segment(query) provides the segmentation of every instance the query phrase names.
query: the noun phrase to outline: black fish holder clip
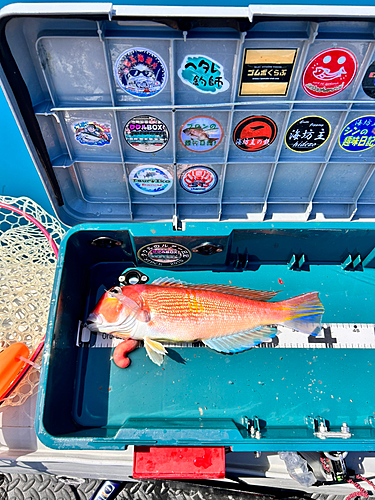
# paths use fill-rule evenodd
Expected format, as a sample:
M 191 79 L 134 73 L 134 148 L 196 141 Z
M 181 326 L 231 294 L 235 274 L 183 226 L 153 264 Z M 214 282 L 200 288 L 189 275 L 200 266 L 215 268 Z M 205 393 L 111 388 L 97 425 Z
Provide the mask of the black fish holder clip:
M 131 285 L 142 284 L 146 284 L 149 280 L 150 278 L 146 275 L 140 271 L 136 269 L 130 269 L 125 271 L 118 277 L 119 285 L 122 286 Z

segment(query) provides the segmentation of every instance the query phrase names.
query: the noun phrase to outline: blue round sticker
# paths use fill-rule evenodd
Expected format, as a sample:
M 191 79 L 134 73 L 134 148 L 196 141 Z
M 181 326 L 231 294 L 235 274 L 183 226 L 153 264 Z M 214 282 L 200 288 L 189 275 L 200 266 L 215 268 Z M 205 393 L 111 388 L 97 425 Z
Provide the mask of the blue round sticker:
M 157 195 L 167 192 L 172 186 L 173 182 L 173 178 L 170 172 L 162 167 L 155 165 L 143 165 L 136 167 L 130 172 L 129 177 L 130 185 L 137 191 L 143 194 L 150 195 Z
M 340 147 L 346 151 L 351 152 L 360 152 L 372 148 L 375 144 L 375 115 L 366 115 L 354 119 L 345 126 L 341 132 L 338 140 Z
M 117 82 L 122 89 L 129 94 L 136 97 L 146 98 L 155 96 L 162 91 L 166 84 L 168 75 L 167 68 L 164 62 L 160 56 L 151 50 L 144 48 L 133 48 L 127 50 L 120 54 L 116 61 L 114 71 Z

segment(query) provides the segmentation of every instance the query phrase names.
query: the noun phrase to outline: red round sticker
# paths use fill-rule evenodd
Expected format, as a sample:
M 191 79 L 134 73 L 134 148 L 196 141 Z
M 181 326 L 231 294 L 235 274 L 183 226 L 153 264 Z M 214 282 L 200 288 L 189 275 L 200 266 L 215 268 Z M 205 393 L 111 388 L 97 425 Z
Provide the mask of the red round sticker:
M 353 80 L 357 70 L 357 61 L 353 53 L 346 49 L 342 48 L 331 48 L 317 54 L 314 58 L 310 60 L 305 69 L 302 78 L 302 85 L 305 92 L 309 95 L 315 98 L 327 98 L 342 92 Z
M 263 116 L 250 116 L 238 123 L 233 133 L 233 140 L 235 145 L 240 149 L 247 152 L 252 152 L 259 151 L 266 148 L 272 144 L 276 137 L 277 133 L 277 127 L 275 122 L 270 118 Z

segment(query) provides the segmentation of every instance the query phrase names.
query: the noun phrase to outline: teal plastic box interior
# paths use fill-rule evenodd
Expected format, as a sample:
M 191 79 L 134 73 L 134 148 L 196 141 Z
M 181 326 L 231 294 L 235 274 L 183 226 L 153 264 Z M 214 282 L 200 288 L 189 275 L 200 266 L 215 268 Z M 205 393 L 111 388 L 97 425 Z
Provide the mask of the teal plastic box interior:
M 102 3 L 94 14 L 78 3 L 75 12 L 61 12 L 49 4 L 34 12 L 32 4 L 24 11 L 2 11 L 1 75 L 4 88 L 59 219 L 72 227 L 61 245 L 52 297 L 37 409 L 37 433 L 42 442 L 55 449 L 122 449 L 130 444 L 232 446 L 234 450 L 373 450 L 375 445 L 374 410 L 374 373 L 375 245 L 374 174 L 372 131 L 368 132 L 369 148 L 363 149 L 352 139 L 352 153 L 344 144 L 343 130 L 354 121 L 375 118 L 375 101 L 362 82 L 369 76 L 374 55 L 374 21 L 340 19 L 338 6 L 335 20 L 286 16 L 249 19 L 235 12 L 215 19 L 215 9 L 197 22 L 193 15 L 185 17 L 125 15 L 127 10 L 106 12 Z M 325 307 L 323 335 L 301 348 L 307 337 L 300 333 L 288 347 L 276 340 L 236 355 L 225 355 L 201 346 L 171 346 L 161 368 L 151 362 L 142 347 L 131 353 L 132 365 L 124 371 L 113 364 L 110 347 L 94 347 L 95 335 L 87 342 L 77 343 L 77 331 L 104 290 L 118 284 L 118 276 L 126 269 L 138 268 L 152 279 L 171 277 L 193 283 L 229 284 L 263 290 L 280 290 L 279 299 L 317 290 Z M 339 47 L 352 55 L 358 67 L 347 67 L 341 91 L 321 99 L 309 95 L 301 84 L 305 70 L 319 53 Z M 141 57 L 150 52 L 155 64 L 165 64 L 163 88 L 150 98 L 125 91 L 115 73 L 119 59 L 135 47 Z M 282 64 L 278 50 L 293 56 L 284 90 L 277 90 L 270 79 L 259 86 L 243 87 L 247 53 L 259 58 L 266 51 L 273 71 Z M 229 86 L 218 92 L 197 91 L 179 71 L 193 55 L 215 63 Z M 135 148 L 126 131 L 129 121 L 147 116 L 162 122 L 170 134 L 160 149 L 146 152 Z M 236 127 L 250 116 L 274 123 L 274 137 L 258 149 L 236 146 Z M 289 139 L 292 125 L 305 117 L 328 124 L 321 147 L 293 146 Z M 173 266 L 142 260 L 139 251 L 146 246 L 163 243 L 182 246 L 190 257 Z M 190 143 L 181 136 L 188 124 L 201 117 L 220 124 L 219 138 L 210 151 L 206 142 Z M 134 175 L 141 166 L 153 175 L 158 167 L 169 186 L 156 193 L 133 184 Z M 207 187 L 184 183 L 186 171 L 195 166 L 212 175 Z M 90 124 L 102 129 L 101 143 L 76 131 Z M 321 418 L 338 435 L 322 440 L 315 432 Z M 339 343 L 327 325 L 341 325 L 348 337 Z M 98 238 L 112 239 L 117 244 L 97 245 Z M 220 252 L 196 251 L 206 243 Z M 350 437 L 341 432 L 344 423 L 350 428 Z M 324 73 L 329 81 L 334 70 Z

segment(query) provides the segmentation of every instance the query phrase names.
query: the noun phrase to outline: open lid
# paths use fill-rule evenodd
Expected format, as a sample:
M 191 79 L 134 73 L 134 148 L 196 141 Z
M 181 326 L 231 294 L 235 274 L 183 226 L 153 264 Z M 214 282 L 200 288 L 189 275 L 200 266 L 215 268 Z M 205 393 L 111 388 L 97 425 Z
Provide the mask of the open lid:
M 367 220 L 375 218 L 375 104 L 374 7 L 332 7 L 310 7 L 307 15 L 300 6 L 200 7 L 142 7 L 79 3 L 75 4 L 14 4 L 1 10 L 1 82 L 58 217 L 65 223 L 176 220 L 261 221 L 266 220 Z

